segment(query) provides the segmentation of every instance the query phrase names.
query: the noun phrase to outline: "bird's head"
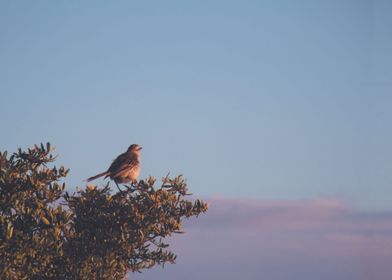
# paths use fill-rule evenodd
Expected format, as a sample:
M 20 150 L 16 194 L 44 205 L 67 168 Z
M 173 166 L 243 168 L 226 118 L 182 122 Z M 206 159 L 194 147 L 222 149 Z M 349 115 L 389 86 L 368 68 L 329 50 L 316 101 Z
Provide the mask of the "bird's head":
M 137 144 L 133 144 L 128 148 L 127 152 L 130 152 L 139 153 L 142 148 L 142 147 Z

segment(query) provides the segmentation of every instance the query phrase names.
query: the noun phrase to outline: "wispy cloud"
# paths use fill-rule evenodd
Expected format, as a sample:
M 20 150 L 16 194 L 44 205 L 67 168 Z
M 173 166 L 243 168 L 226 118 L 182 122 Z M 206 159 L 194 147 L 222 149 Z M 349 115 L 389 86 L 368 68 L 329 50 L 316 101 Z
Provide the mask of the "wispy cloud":
M 244 200 L 221 198 L 209 199 L 210 211 L 196 220 L 190 220 L 185 226 L 186 234 L 174 237 L 172 243 L 174 249 L 179 255 L 178 265 L 165 267 L 165 270 L 153 270 L 143 274 L 143 279 L 151 279 L 160 275 L 161 279 L 174 279 L 185 276 L 187 271 L 194 271 L 186 279 L 219 279 L 237 279 L 241 277 L 245 279 L 356 279 L 392 279 L 392 212 L 366 213 L 353 210 L 339 199 L 327 198 L 293 201 L 276 201 Z

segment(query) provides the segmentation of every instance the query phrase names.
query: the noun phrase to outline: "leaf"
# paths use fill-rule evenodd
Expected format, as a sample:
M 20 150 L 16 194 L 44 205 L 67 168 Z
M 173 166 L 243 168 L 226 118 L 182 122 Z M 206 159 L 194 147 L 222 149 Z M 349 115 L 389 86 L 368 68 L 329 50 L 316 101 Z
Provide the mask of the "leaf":
M 13 229 L 14 229 L 9 222 L 7 228 L 7 232 L 6 239 L 8 240 L 12 238 L 13 234 Z
M 42 222 L 46 225 L 50 225 L 50 223 L 48 219 L 46 217 L 42 216 L 41 219 Z

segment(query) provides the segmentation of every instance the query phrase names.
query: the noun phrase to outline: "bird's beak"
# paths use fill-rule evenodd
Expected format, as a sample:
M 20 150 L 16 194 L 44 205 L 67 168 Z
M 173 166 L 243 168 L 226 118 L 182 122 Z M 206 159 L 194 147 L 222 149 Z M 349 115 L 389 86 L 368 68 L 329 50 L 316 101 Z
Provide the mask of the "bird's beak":
M 143 148 L 141 147 L 140 146 L 138 150 L 141 150 Z

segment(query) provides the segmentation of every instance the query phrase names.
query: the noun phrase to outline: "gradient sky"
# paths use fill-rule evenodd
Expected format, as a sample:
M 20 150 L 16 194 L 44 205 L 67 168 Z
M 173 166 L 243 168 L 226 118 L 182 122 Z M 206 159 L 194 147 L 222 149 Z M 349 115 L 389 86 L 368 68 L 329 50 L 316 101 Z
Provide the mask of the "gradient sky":
M 0 8 L 0 40 L 1 148 L 13 151 L 18 147 L 27 147 L 35 143 L 50 141 L 58 149 L 59 162 L 72 169 L 68 181 L 71 186 L 83 185 L 82 179 L 106 168 L 114 157 L 136 141 L 144 146 L 143 176 L 153 175 L 160 177 L 170 171 L 174 174 L 183 173 L 196 193 L 204 195 L 221 195 L 278 199 L 324 196 L 343 196 L 355 206 L 366 209 L 392 209 L 392 182 L 391 75 L 392 20 L 389 16 L 390 1 L 338 1 L 118 1 L 111 3 L 104 1 L 2 1 Z
M 84 179 L 106 169 L 113 158 L 134 142 L 144 146 L 142 177 L 184 174 L 193 194 L 207 198 L 254 199 L 262 201 L 296 201 L 326 199 L 342 201 L 353 211 L 385 213 L 392 210 L 392 109 L 392 54 L 392 2 L 385 0 L 287 1 L 0 1 L 0 125 L 1 129 L 0 148 L 11 151 L 37 143 L 50 141 L 56 148 L 59 163 L 71 168 L 67 181 L 69 189 L 84 185 Z

